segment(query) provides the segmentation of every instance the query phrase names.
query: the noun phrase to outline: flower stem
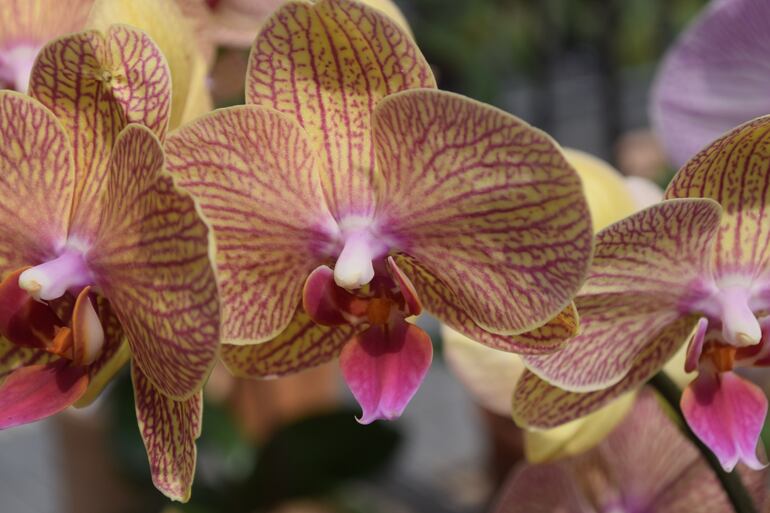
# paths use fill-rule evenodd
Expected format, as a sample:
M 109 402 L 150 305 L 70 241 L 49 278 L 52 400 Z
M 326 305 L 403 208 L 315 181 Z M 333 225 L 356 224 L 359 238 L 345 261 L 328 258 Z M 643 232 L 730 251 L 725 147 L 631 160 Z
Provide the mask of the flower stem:
M 686 435 L 699 451 L 717 477 L 736 513 L 758 513 L 751 497 L 745 487 L 737 470 L 726 473 L 716 457 L 708 447 L 704 445 L 698 437 L 694 434 L 685 421 L 681 411 L 680 405 L 681 389 L 667 376 L 665 372 L 661 371 L 648 382 L 662 397 L 668 403 L 679 418 L 681 426 Z

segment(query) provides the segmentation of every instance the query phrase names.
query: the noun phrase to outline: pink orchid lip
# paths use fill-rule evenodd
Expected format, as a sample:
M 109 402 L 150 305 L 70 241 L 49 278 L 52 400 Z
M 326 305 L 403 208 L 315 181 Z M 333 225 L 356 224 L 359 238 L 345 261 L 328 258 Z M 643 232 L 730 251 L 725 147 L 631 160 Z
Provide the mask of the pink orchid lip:
M 68 291 L 72 291 L 77 295 L 82 288 L 93 283 L 93 279 L 89 270 L 82 252 L 71 249 L 65 249 L 58 257 L 26 270 L 19 277 L 19 286 L 28 292 L 30 296 L 39 301 L 53 300 L 62 296 Z

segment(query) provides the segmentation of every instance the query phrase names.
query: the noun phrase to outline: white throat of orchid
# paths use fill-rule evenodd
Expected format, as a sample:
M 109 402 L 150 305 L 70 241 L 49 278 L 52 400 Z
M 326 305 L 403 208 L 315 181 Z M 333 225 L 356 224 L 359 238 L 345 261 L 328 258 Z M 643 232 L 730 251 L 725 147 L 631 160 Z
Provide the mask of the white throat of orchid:
M 344 219 L 340 224 L 343 246 L 334 267 L 334 280 L 337 285 L 348 290 L 358 289 L 366 285 L 374 278 L 375 272 L 373 261 L 387 253 L 387 245 L 373 232 L 371 219 L 365 218 L 352 217 Z
M 8 48 L 0 50 L 0 82 L 4 82 L 18 91 L 23 93 L 27 93 L 31 71 L 33 67 L 36 57 L 41 47 L 39 45 L 25 44 L 18 44 Z
M 755 345 L 761 341 L 762 335 L 760 324 L 757 319 L 755 312 L 758 308 L 756 304 L 758 299 L 754 293 L 752 284 L 745 279 L 733 279 L 721 280 L 720 284 L 715 286 L 708 297 L 697 302 L 692 310 L 700 311 L 709 318 L 721 322 L 723 338 L 727 343 L 736 347 L 743 347 Z

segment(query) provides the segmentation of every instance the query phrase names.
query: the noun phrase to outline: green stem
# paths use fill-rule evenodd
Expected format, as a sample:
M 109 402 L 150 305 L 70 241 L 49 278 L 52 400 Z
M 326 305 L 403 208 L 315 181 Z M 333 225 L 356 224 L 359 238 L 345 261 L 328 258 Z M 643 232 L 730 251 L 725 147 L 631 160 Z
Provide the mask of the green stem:
M 718 460 L 711 450 L 702 443 L 689 427 L 683 417 L 680 406 L 681 390 L 662 370 L 650 380 L 649 384 L 658 391 L 663 398 L 671 407 L 678 416 L 683 430 L 692 443 L 697 447 L 703 457 L 716 475 L 726 493 L 735 513 L 758 513 L 751 497 L 745 487 L 738 472 L 734 471 L 729 473 L 725 472 Z

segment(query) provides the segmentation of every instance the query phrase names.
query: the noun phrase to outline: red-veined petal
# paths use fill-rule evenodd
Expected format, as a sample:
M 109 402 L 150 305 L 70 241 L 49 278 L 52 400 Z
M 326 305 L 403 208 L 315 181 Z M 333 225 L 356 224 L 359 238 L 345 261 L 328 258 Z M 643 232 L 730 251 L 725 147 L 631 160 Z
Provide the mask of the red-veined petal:
M 137 365 L 132 364 L 132 378 L 134 390 L 136 413 L 139 428 L 148 456 L 153 482 L 158 489 L 172 500 L 185 502 L 189 499 L 195 471 L 197 454 L 196 441 L 201 433 L 203 403 L 201 390 L 184 401 L 176 401 L 169 398 L 154 386 Z
M 375 212 L 376 166 L 371 132 L 372 114 L 379 99 L 395 92 L 416 87 L 436 87 L 430 68 L 411 37 L 386 15 L 361 3 L 348 0 L 321 0 L 314 3 L 287 2 L 267 19 L 252 48 L 246 85 L 247 102 L 271 107 L 291 115 L 304 127 L 321 158 L 324 191 L 333 214 L 339 219 L 349 214 L 366 215 Z
M 135 359 L 149 380 L 165 395 L 179 400 L 188 398 L 202 386 L 214 362 L 219 343 L 219 306 L 216 281 L 211 260 L 212 249 L 208 227 L 203 220 L 193 199 L 175 185 L 163 168 L 163 151 L 156 137 L 142 125 L 130 125 L 119 135 L 110 163 L 110 175 L 96 243 L 89 252 L 89 264 L 104 295 L 120 320 Z
M 319 263 L 332 242 L 330 235 L 336 227 L 323 199 L 313 150 L 300 126 L 287 116 L 269 109 L 252 106 L 242 106 L 217 111 L 181 129 L 169 137 L 166 146 L 169 170 L 178 182 L 195 196 L 214 231 L 217 244 L 217 267 L 220 278 L 223 309 L 223 338 L 226 343 L 254 343 L 272 339 L 285 329 L 295 312 L 306 278 Z
M 446 285 L 455 295 L 453 306 L 461 310 L 486 331 L 501 334 L 517 334 L 537 328 L 564 309 L 581 286 L 587 272 L 592 249 L 591 220 L 579 177 L 550 137 L 509 114 L 458 95 L 431 90 L 401 92 L 380 102 L 374 114 L 374 132 L 378 165 L 383 178 L 378 218 L 398 247 Z M 420 296 L 423 292 L 415 280 Z

